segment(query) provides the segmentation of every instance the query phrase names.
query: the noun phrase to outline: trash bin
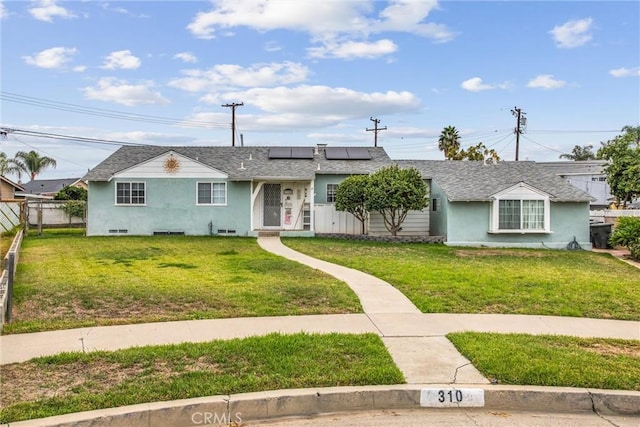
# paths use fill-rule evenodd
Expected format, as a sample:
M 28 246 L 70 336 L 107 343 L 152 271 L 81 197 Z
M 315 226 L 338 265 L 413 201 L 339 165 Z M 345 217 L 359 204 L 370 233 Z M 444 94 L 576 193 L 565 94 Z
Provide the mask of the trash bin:
M 597 223 L 593 224 L 590 224 L 590 234 L 591 242 L 596 248 L 601 249 L 605 249 L 610 247 L 608 242 L 611 234 L 613 224 L 603 223 Z

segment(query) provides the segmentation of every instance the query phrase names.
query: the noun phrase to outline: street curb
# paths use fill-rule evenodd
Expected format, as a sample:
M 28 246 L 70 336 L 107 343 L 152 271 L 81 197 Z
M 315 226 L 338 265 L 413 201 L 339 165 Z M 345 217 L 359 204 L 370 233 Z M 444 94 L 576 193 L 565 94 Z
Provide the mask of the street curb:
M 159 402 L 84 412 L 5 424 L 0 427 L 130 427 L 135 426 L 184 427 L 206 425 L 227 425 L 235 422 L 239 425 L 246 422 L 297 416 L 318 415 L 328 413 L 390 409 L 421 409 L 421 394 L 424 389 L 437 390 L 471 390 L 484 396 L 483 409 L 509 411 L 573 412 L 593 412 L 602 415 L 640 416 L 640 391 L 594 390 L 579 388 L 569 388 L 464 384 L 412 384 L 408 385 L 338 387 L 280 390 Z

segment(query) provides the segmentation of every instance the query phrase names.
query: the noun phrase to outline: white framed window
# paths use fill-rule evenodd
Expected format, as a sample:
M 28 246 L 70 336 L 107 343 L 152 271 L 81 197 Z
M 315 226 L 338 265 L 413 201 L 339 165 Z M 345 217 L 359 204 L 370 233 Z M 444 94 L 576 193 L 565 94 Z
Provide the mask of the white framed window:
M 116 182 L 116 205 L 146 205 L 146 182 Z
M 336 199 L 336 195 L 338 186 L 338 184 L 327 184 L 326 189 L 326 202 L 329 203 L 335 203 Z
M 525 184 L 521 184 L 494 196 L 494 200 L 491 207 L 491 221 L 489 233 L 551 233 L 550 220 L 550 200 L 547 194 L 540 192 Z
M 227 205 L 227 199 L 226 182 L 197 182 L 197 205 Z

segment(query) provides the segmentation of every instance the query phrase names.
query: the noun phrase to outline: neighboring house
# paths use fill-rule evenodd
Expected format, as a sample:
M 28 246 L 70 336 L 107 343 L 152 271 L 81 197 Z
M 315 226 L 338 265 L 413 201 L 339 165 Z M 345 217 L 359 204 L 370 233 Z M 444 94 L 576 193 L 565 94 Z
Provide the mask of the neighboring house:
M 0 200 L 12 200 L 16 198 L 16 192 L 20 192 L 24 191 L 23 185 L 16 183 L 5 177 L 0 175 Z
M 65 179 L 56 179 L 34 180 L 31 181 L 22 185 L 24 187 L 23 196 L 27 198 L 30 196 L 39 196 L 39 198 L 47 198 L 52 199 L 60 190 L 66 186 L 73 186 L 87 189 L 87 184 L 81 178 L 67 178 Z
M 360 224 L 351 214 L 335 211 L 335 195 L 338 185 L 351 174 L 369 174 L 392 164 L 418 168 L 431 189 L 431 206 L 421 212 L 412 212 L 402 226 L 400 234 L 445 236 L 448 244 L 462 245 L 564 247 L 575 238 L 584 247 L 589 247 L 589 196 L 549 171 L 531 162 L 501 162 L 497 164 L 457 161 L 392 161 L 382 147 L 172 147 L 146 146 L 142 147 L 122 147 L 82 178 L 88 182 L 88 235 L 151 234 L 222 235 L 257 235 L 262 231 L 276 231 L 283 235 L 312 236 L 319 233 L 360 234 Z M 368 226 L 369 235 L 388 235 L 379 213 L 372 213 Z
M 607 161 L 603 160 L 590 160 L 586 161 L 572 161 L 540 162 L 538 164 L 552 171 L 557 175 L 563 178 L 576 187 L 590 194 L 594 199 L 591 203 L 591 209 L 595 210 L 600 209 L 606 209 L 615 198 L 612 194 L 604 171 Z

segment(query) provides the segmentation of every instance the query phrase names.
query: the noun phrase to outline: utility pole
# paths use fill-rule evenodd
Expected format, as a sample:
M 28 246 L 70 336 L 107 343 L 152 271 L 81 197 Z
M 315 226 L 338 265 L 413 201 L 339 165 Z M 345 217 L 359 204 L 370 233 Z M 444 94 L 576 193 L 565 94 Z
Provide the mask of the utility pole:
M 245 104 L 242 102 L 239 103 L 223 104 L 222 107 L 226 107 L 231 108 L 232 112 L 232 121 L 231 125 L 232 133 L 232 146 L 235 146 L 235 127 L 236 129 L 235 122 L 236 124 L 235 117 L 235 111 L 238 106 L 242 106 Z
M 370 121 L 374 122 L 374 128 L 372 129 L 367 128 L 366 131 L 373 131 L 374 133 L 374 147 L 378 147 L 377 146 L 378 133 L 383 130 L 387 129 L 386 125 L 384 128 L 378 128 L 378 124 L 380 123 L 380 119 L 375 119 L 372 117 L 370 117 Z
M 516 142 L 515 157 L 515 161 L 519 161 L 519 140 L 520 134 L 524 133 L 524 129 L 526 126 L 526 119 L 525 114 L 527 113 L 522 112 L 520 108 L 516 107 L 510 111 L 513 115 L 517 118 L 516 128 L 513 130 L 516 135 Z

